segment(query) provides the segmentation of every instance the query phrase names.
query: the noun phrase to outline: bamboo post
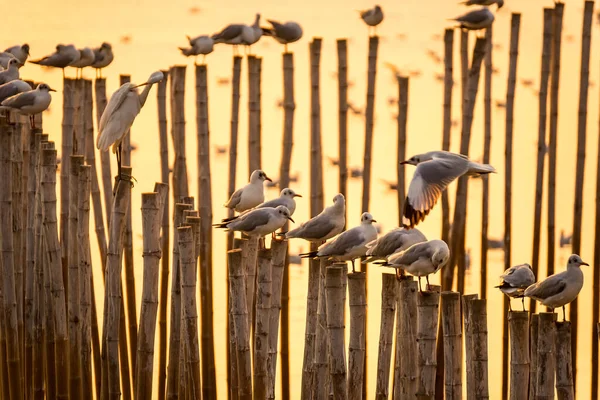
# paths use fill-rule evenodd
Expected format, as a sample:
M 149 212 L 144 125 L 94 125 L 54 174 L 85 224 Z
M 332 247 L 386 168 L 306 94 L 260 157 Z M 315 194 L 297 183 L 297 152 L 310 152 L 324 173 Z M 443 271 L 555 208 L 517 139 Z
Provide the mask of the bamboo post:
M 186 336 L 186 352 L 188 352 L 188 370 L 191 377 L 190 382 L 190 387 L 192 398 L 199 400 L 202 396 L 201 386 L 200 365 L 198 334 L 198 321 L 196 299 L 196 263 L 197 257 L 196 253 L 194 235 L 191 227 L 178 227 L 178 240 L 181 260 L 180 263 L 181 270 L 182 310 Z M 183 396 L 182 392 L 179 396 Z
M 335 264 L 327 268 L 326 273 L 326 281 L 325 285 L 327 301 L 326 300 L 327 312 L 328 344 L 330 365 L 329 369 L 332 383 L 334 399 L 347 399 L 346 370 L 344 344 L 344 303 L 343 269 L 340 264 Z
M 449 28 L 445 30 L 444 39 L 444 90 L 443 113 L 443 129 L 442 150 L 449 151 L 450 145 L 452 122 L 452 92 L 454 83 L 453 76 L 453 61 L 454 29 Z M 450 218 L 449 199 L 447 191 L 442 191 L 442 228 L 441 237 L 444 242 L 449 243 L 450 225 Z M 451 290 L 451 288 L 445 287 L 445 290 Z M 463 38 L 461 30 L 461 39 Z
M 270 316 L 272 292 L 272 276 L 271 253 L 271 249 L 261 249 L 258 254 L 258 268 L 256 304 L 256 319 L 254 329 L 254 361 L 253 380 L 254 384 L 253 399 L 266 399 L 270 385 L 269 378 L 269 367 L 268 363 L 269 355 L 269 334 Z
M 78 203 L 79 173 L 84 161 L 83 156 L 75 155 L 70 155 L 69 205 L 69 209 L 68 218 L 69 224 L 67 232 L 69 236 L 68 259 L 69 266 L 68 271 L 68 285 L 70 292 L 68 298 L 67 311 L 68 315 L 69 351 L 69 393 L 71 397 L 77 397 L 82 391 L 81 380 L 81 340 L 80 287 L 79 253 L 78 228 Z
M 368 212 L 370 203 L 370 187 L 372 159 L 373 135 L 374 119 L 375 97 L 375 90 L 377 66 L 377 61 L 379 38 L 378 36 L 371 36 L 369 39 L 367 83 L 367 92 L 365 116 L 366 117 L 365 128 L 365 140 L 363 166 L 363 182 L 362 203 L 361 208 L 362 212 Z
M 185 78 L 186 66 L 172 66 L 169 75 L 171 77 L 170 81 L 171 109 L 171 135 L 175 157 L 172 176 L 173 182 L 173 196 L 176 203 L 189 194 L 185 146 L 185 109 L 184 105 L 185 89 Z
M 310 260 L 309 265 L 308 280 L 306 314 L 304 354 L 302 372 L 301 395 L 302 399 L 312 399 L 314 387 L 313 384 L 314 364 L 313 366 L 315 343 L 316 338 L 318 301 L 320 265 L 319 260 Z
M 74 154 L 73 149 L 74 122 L 76 81 L 72 79 L 64 78 L 63 83 L 63 108 L 62 129 L 61 144 L 62 142 L 60 177 L 60 196 L 61 200 L 60 211 L 60 243 L 66 249 L 68 249 L 68 222 L 69 200 L 69 191 L 70 155 Z M 67 265 L 68 251 L 62 252 L 62 271 L 64 282 L 67 282 Z M 64 288 L 68 292 L 68 285 Z
M 245 277 L 242 262 L 242 251 L 237 249 L 228 251 L 228 259 L 230 282 L 230 292 L 236 343 L 236 352 L 238 372 L 238 395 L 240 399 L 252 399 L 252 381 L 251 358 L 249 342 L 248 315 L 246 307 L 246 291 L 244 283 Z
M 452 226 L 451 239 L 451 258 L 449 263 L 444 270 L 444 289 L 450 289 L 452 285 L 455 266 L 458 266 L 458 278 L 457 291 L 463 293 L 464 289 L 464 244 L 466 213 L 466 208 L 468 181 L 466 177 L 461 177 L 458 182 L 455 208 Z M 485 54 L 486 42 L 484 38 L 478 38 L 474 47 L 472 63 L 468 75 L 468 88 L 464 94 L 463 103 L 463 116 L 461 137 L 460 154 L 468 156 L 472 127 L 474 106 L 476 101 L 481 64 Z
M 574 380 L 574 370 L 572 367 L 572 362 L 573 358 L 571 353 L 572 345 L 572 339 L 571 321 L 564 321 L 562 322 L 556 322 L 556 392 L 559 400 L 571 400 L 575 399 Z
M 75 87 L 74 102 L 75 111 L 74 109 L 73 128 L 73 155 L 83 155 L 86 147 L 86 138 L 84 126 L 84 121 L 85 117 L 84 113 L 85 103 L 85 81 L 82 79 L 76 79 L 74 83 Z
M 59 243 L 56 212 L 56 150 L 44 149 L 42 153 L 42 172 L 41 179 L 44 222 L 44 227 L 47 256 L 49 260 L 48 280 L 50 287 L 50 296 L 53 302 L 52 307 L 54 321 L 48 321 L 54 325 L 55 357 L 55 371 L 67 371 L 68 365 L 68 337 L 66 303 L 61 261 L 61 244 Z M 56 373 L 56 393 L 58 397 L 67 398 L 68 394 L 68 373 Z M 11 294 L 7 291 L 4 294 L 5 298 Z M 4 278 L 6 287 L 7 274 Z M 9 358 L 11 349 L 9 347 Z
M 362 389 L 364 382 L 364 362 L 366 350 L 365 334 L 366 328 L 366 273 L 362 272 L 354 273 L 348 275 L 348 285 L 350 313 L 350 333 L 348 357 L 348 399 L 362 399 Z
M 247 59 L 248 63 L 248 113 L 249 117 L 248 152 L 248 170 L 250 174 L 253 171 L 261 168 L 261 112 L 260 108 L 261 92 L 261 69 L 262 59 L 252 55 L 248 55 Z
M 348 201 L 347 190 L 348 171 L 347 162 L 347 147 L 348 115 L 348 64 L 347 60 L 348 56 L 346 39 L 337 39 L 338 70 L 338 125 L 339 137 L 338 141 L 339 145 L 338 170 L 339 168 L 339 188 L 338 192 L 343 194 Z
M 161 208 L 165 209 L 164 213 L 161 209 L 162 230 L 160 239 L 161 241 L 161 251 L 162 255 L 161 259 L 159 291 L 160 295 L 159 300 L 159 315 L 158 319 L 159 329 L 158 358 L 159 369 L 158 374 L 158 400 L 164 400 L 166 391 L 167 324 L 167 301 L 168 295 L 169 257 L 170 216 L 169 209 L 170 204 L 167 187 L 164 189 L 167 193 L 166 197 L 161 202 Z M 169 175 L 169 165 L 166 100 L 168 76 L 169 71 L 163 70 L 164 79 L 157 84 L 157 99 L 161 174 L 161 181 L 165 184 L 170 182 Z
M 595 221 L 594 244 L 592 290 L 593 295 L 592 304 L 592 319 L 593 333 L 591 339 L 592 343 L 591 350 L 592 354 L 591 383 L 591 390 L 592 396 L 598 393 L 599 379 L 598 381 L 599 371 L 599 364 L 597 359 L 599 352 L 600 328 L 599 318 L 600 314 L 600 157 L 598 157 L 596 169 L 596 186 L 595 209 Z M 598 154 L 600 154 L 600 140 L 598 146 Z
M 396 344 L 393 391 L 393 398 L 402 400 L 415 399 L 417 391 L 417 334 L 414 323 L 417 319 L 417 282 L 412 277 L 406 276 L 400 279 L 396 286 Z
M 556 333 L 556 326 L 554 321 L 556 316 L 554 313 L 539 313 L 537 350 L 537 376 L 536 399 L 554 399 L 554 387 L 555 379 L 556 359 L 555 355 L 556 351 L 555 343 Z
M 462 329 L 461 318 L 460 295 L 458 292 L 441 292 L 441 306 L 442 310 L 441 321 L 443 328 L 444 354 L 445 362 L 444 390 L 446 399 L 462 399 Z
M 240 94 L 241 70 L 242 56 L 234 56 L 233 59 L 232 86 L 232 108 L 230 126 L 229 162 L 228 171 L 228 184 L 227 199 L 233 194 L 236 189 L 237 155 L 239 120 Z M 234 237 L 233 232 L 228 232 L 228 249 L 232 249 L 233 239 Z M 228 209 L 228 218 L 232 217 L 234 214 L 234 209 Z
M 188 334 L 186 320 L 187 316 L 183 307 L 184 298 L 183 295 L 183 285 L 186 284 L 183 277 L 182 260 L 182 255 L 180 252 L 179 257 L 179 277 L 180 301 L 181 305 L 180 318 L 179 349 L 179 367 L 177 381 L 177 391 L 178 395 L 186 397 L 191 397 L 191 380 L 188 368 L 188 362 L 190 357 L 189 353 Z M 196 224 L 193 219 L 197 219 L 199 214 L 197 210 L 184 210 L 182 222 L 178 227 L 192 227 L 192 233 Z M 194 197 L 184 197 L 183 202 L 194 207 Z
M 531 360 L 529 376 L 529 389 L 528 391 L 530 399 L 537 399 L 537 375 L 538 371 L 537 367 L 538 357 L 537 359 L 538 345 L 538 334 L 539 318 L 539 314 L 532 314 L 531 317 L 529 329 L 530 347 L 529 355 Z
M 397 189 L 398 207 L 399 225 L 402 226 L 402 208 L 406 192 L 405 179 L 405 165 L 399 163 L 406 159 L 407 118 L 408 103 L 409 78 L 405 77 L 397 76 L 399 89 L 397 125 L 398 129 L 397 150 L 397 183 L 398 187 Z
M 492 132 L 492 81 L 493 65 L 492 61 L 493 47 L 493 26 L 486 28 L 486 43 L 487 49 L 484 61 L 485 65 L 484 84 L 484 137 L 483 164 L 490 164 L 490 159 Z M 480 283 L 480 292 L 481 298 L 487 298 L 488 237 L 489 215 L 489 175 L 481 175 L 483 185 L 482 192 L 482 217 L 481 240 L 481 260 Z
M 285 261 L 287 257 L 288 242 L 285 240 L 272 240 L 271 245 L 272 290 L 271 307 L 269 313 L 269 330 L 268 347 L 269 385 L 267 398 L 275 399 L 275 385 L 277 358 L 278 340 L 280 317 L 280 313 L 282 306 L 282 287 L 284 276 Z
M 416 397 L 420 399 L 432 399 L 435 397 L 436 359 L 436 336 L 438 329 L 438 323 L 440 292 L 440 286 L 430 286 L 429 291 L 423 292 L 419 292 L 417 296 L 417 330 L 416 334 L 417 342 L 417 388 Z
M 179 366 L 180 358 L 181 312 L 181 291 L 180 260 L 179 246 L 173 246 L 172 261 L 172 278 L 170 308 L 169 357 L 169 361 L 167 373 L 166 399 L 173 399 L 178 397 Z M 174 207 L 173 239 L 173 243 L 179 243 L 177 228 L 182 225 L 184 218 L 184 211 L 192 209 L 192 205 L 181 203 L 176 203 Z
M 487 324 L 486 299 L 473 299 L 470 310 L 472 316 L 470 325 L 472 329 L 473 361 L 473 373 L 475 380 L 475 399 L 489 399 L 488 380 L 488 339 Z
M 473 361 L 475 357 L 474 353 L 473 338 L 472 303 L 472 301 L 477 299 L 479 295 L 462 295 L 462 305 L 465 342 L 465 356 L 467 400 L 471 400 L 476 398 L 476 385 L 477 385 L 474 373 Z
M 322 38 L 314 38 L 310 45 L 311 85 L 311 125 L 310 158 L 311 167 L 310 178 L 310 215 L 314 216 L 321 212 L 323 208 L 323 178 L 322 155 L 321 124 L 320 84 L 320 67 Z
M 313 362 L 314 373 L 313 376 L 313 384 L 314 392 L 313 397 L 317 399 L 325 399 L 328 395 L 327 391 L 321 389 L 327 387 L 328 377 L 327 368 L 328 370 L 327 353 L 327 326 L 325 284 L 326 267 L 332 263 L 327 260 L 323 259 L 319 261 L 320 267 L 318 283 L 317 317 Z
M 131 185 L 126 181 L 118 181 L 111 214 L 109 242 L 106 270 L 106 298 L 105 303 L 103 336 L 105 337 L 103 350 L 106 361 L 102 373 L 107 375 L 106 389 L 101 390 L 111 399 L 118 399 L 121 395 L 121 384 L 119 366 L 119 351 L 120 315 L 122 311 L 121 262 L 123 247 L 123 239 L 126 222 L 126 213 L 131 203 Z M 131 177 L 131 168 L 123 166 L 122 175 Z
M 138 340 L 135 387 L 135 398 L 152 398 L 153 381 L 154 341 L 157 312 L 159 300 L 158 294 L 159 266 L 161 255 L 159 210 L 160 200 L 158 193 L 142 193 L 142 219 L 143 241 L 144 273 L 139 331 L 137 332 Z
M 526 399 L 528 395 L 528 384 L 530 371 L 529 352 L 529 312 L 510 311 L 508 315 L 508 319 L 510 332 L 511 359 L 510 380 L 510 399 L 516 400 L 519 399 Z
M 110 152 L 100 152 L 100 160 L 102 181 L 102 185 L 104 196 L 104 202 L 107 219 L 109 219 L 112 214 L 112 197 L 113 189 L 112 187 L 113 181 L 110 162 Z M 96 103 L 96 111 L 97 123 L 99 124 L 101 117 L 107 105 L 106 84 L 106 78 L 97 78 L 94 83 L 94 87 Z M 88 147 L 90 144 L 88 140 Z M 92 150 L 93 148 L 93 142 L 92 143 Z
M 543 39 L 539 96 L 538 138 L 535 199 L 533 242 L 532 266 L 532 270 L 535 276 L 538 276 L 540 254 L 541 222 L 543 190 L 544 170 L 545 157 L 547 149 L 546 143 L 547 109 L 548 85 L 550 73 L 553 30 L 552 24 L 554 9 L 550 8 L 544 8 L 543 25 Z M 530 312 L 534 315 L 536 308 L 536 302 L 531 301 Z
M 80 293 L 79 297 L 80 307 L 80 319 L 78 337 L 81 342 L 81 394 L 93 393 L 95 387 L 92 377 L 92 365 L 93 361 L 91 335 L 92 331 L 91 326 L 92 315 L 91 310 L 92 299 L 91 292 L 92 275 L 91 264 L 89 236 L 89 223 L 91 180 L 92 167 L 88 165 L 81 165 L 79 173 L 79 179 L 77 183 L 77 207 L 78 211 L 77 226 L 77 242 L 79 246 L 78 260 L 79 264 L 79 283 Z
M 250 330 L 254 323 L 252 311 L 254 307 L 255 289 L 257 265 L 258 245 L 258 237 L 249 237 L 244 243 L 242 247 L 242 254 L 244 270 L 246 277 L 245 286 L 246 284 L 246 300 L 247 304 L 246 308 L 248 312 L 248 326 Z
M 396 311 L 396 278 L 394 274 L 382 274 L 381 309 L 381 319 L 378 358 L 376 388 L 376 399 L 381 400 L 388 399 L 389 389 L 390 367 L 393 343 L 394 319 Z

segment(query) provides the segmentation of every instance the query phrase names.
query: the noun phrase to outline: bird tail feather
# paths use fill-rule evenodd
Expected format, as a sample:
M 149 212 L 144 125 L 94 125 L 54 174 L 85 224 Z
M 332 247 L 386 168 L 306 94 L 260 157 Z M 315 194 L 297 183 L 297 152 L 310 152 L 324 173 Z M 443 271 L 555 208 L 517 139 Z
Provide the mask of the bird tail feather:
M 189 48 L 179 47 L 180 50 L 183 55 L 188 56 L 192 55 L 192 48 Z
M 483 164 L 471 161 L 469 161 L 468 169 L 468 175 L 480 175 L 492 173 L 496 173 L 496 171 L 494 167 L 488 164 Z
M 313 258 L 317 256 L 318 252 L 319 251 L 310 251 L 312 252 L 298 254 L 302 258 Z

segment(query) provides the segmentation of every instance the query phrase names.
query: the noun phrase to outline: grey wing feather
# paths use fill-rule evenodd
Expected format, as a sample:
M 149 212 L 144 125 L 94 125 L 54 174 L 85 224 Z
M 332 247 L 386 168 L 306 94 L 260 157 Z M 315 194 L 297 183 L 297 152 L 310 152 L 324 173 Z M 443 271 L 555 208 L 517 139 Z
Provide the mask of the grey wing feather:
M 336 227 L 334 223 L 331 219 L 327 218 L 320 218 L 316 217 L 306 222 L 297 228 L 292 230 L 288 232 L 287 237 L 290 238 L 317 239 L 323 238 L 329 234 Z
M 488 10 L 486 9 L 482 9 L 478 10 L 475 10 L 466 14 L 456 18 L 456 21 L 461 22 L 465 22 L 473 24 L 476 24 L 481 22 L 487 19 L 488 14 Z
M 275 208 L 279 206 L 280 205 L 285 205 L 281 198 L 277 198 L 263 203 L 257 206 L 256 208 Z
M 2 101 L 1 105 L 12 108 L 19 109 L 26 106 L 32 106 L 35 101 L 36 95 L 34 91 L 30 91 L 28 92 L 20 93 L 14 96 L 8 98 Z
M 421 258 L 430 258 L 432 253 L 431 252 L 432 248 L 425 243 L 417 243 L 405 250 L 389 258 L 388 262 L 393 265 L 409 265 L 413 263 Z
M 220 32 L 212 36 L 213 39 L 219 39 L 230 40 L 238 36 L 242 33 L 243 25 L 239 24 L 233 24 L 226 27 Z
M 367 252 L 367 255 L 382 256 L 388 256 L 397 251 L 401 247 L 407 247 L 406 244 L 411 245 L 415 243 L 426 241 L 425 237 L 421 232 L 416 229 L 406 230 L 399 228 L 388 233 L 377 240 L 374 243 Z
M 566 283 L 562 276 L 556 275 L 537 283 L 527 288 L 524 293 L 526 297 L 530 297 L 538 299 L 546 299 L 550 297 L 554 296 L 562 292 L 566 288 Z
M 527 267 L 522 267 L 516 268 L 503 275 L 502 276 L 503 281 L 514 287 L 524 288 L 529 286 L 534 283 L 535 279 L 533 272 Z
M 255 210 L 248 213 L 228 224 L 228 228 L 247 232 L 255 229 L 256 227 L 264 225 L 268 223 L 270 218 L 270 212 L 267 210 Z
M 319 251 L 319 256 L 328 256 L 343 255 L 348 251 L 358 246 L 362 245 L 365 239 L 363 234 L 361 230 L 355 229 L 351 229 L 340 234 L 334 241 L 324 244 Z
M 40 60 L 32 61 L 33 63 L 46 66 L 55 66 L 53 67 L 63 68 L 69 65 L 73 60 L 72 56 L 65 54 L 56 53 L 49 56 L 45 57 Z
M 240 203 L 242 195 L 243 189 L 238 189 L 237 191 L 233 193 L 229 200 L 225 205 L 225 207 L 230 208 L 234 208 Z

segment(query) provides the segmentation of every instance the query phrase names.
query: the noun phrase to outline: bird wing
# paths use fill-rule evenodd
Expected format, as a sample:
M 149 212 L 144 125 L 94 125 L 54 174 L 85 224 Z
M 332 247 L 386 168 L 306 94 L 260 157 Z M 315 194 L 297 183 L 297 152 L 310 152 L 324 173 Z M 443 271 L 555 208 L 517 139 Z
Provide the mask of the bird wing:
M 365 236 L 361 229 L 357 227 L 344 232 L 337 237 L 336 239 L 321 246 L 319 250 L 319 256 L 340 256 L 348 253 L 358 246 L 364 246 Z
M 247 232 L 253 231 L 255 229 L 260 226 L 268 224 L 271 214 L 271 210 L 267 209 L 262 210 L 254 210 L 244 215 L 227 225 L 228 228 L 235 230 Z
M 562 274 L 557 274 L 546 279 L 540 282 L 534 284 L 528 287 L 524 292 L 524 296 L 542 300 L 560 294 L 564 290 L 566 286 L 566 282 Z
M 255 207 L 258 209 L 261 208 L 275 208 L 279 206 L 279 205 L 283 205 L 286 206 L 286 204 L 282 198 L 280 197 L 279 197 L 263 203 L 262 203 Z
M 97 139 L 97 148 L 103 151 L 107 150 L 112 143 L 107 143 L 109 138 L 103 137 L 103 131 L 114 116 L 117 111 L 122 105 L 126 99 L 133 84 L 128 82 L 124 84 L 118 89 L 113 94 L 109 100 L 107 105 L 101 117 L 98 130 L 99 131 Z
M 23 92 L 31 90 L 31 87 L 25 82 L 21 80 L 15 80 L 0 86 L 0 103 L 3 99 L 7 99 L 10 97 Z
M 240 203 L 243 191 L 243 187 L 234 192 L 227 203 L 224 206 L 228 208 L 234 208 Z
M 308 240 L 317 240 L 325 237 L 331 233 L 336 227 L 334 220 L 330 218 L 325 214 L 320 214 L 287 233 L 285 237 L 292 238 L 302 238 Z
M 503 281 L 513 287 L 521 288 L 525 288 L 531 285 L 535 282 L 535 277 L 531 269 L 527 266 L 520 265 L 512 267 L 504 274 L 501 277 Z
M 31 61 L 32 63 L 45 66 L 51 66 L 59 68 L 64 68 L 68 66 L 73 60 L 73 56 L 69 54 L 59 53 L 53 53 L 53 54 L 45 57 L 39 60 Z
M 478 24 L 484 21 L 489 17 L 489 11 L 485 7 L 481 9 L 472 11 L 465 14 L 456 18 L 455 20 L 462 23 Z
M 32 91 L 25 92 L 17 94 L 6 99 L 1 103 L 2 106 L 17 109 L 21 109 L 22 107 L 34 105 L 36 97 L 36 92 L 32 90 Z
M 389 256 L 401 248 L 405 248 L 415 243 L 427 241 L 426 240 L 425 236 L 417 229 L 406 230 L 401 228 L 397 228 L 389 232 L 385 235 L 373 242 L 371 246 L 368 243 L 369 250 L 367 251 L 367 255 L 380 256 Z
M 233 24 L 226 27 L 220 32 L 212 36 L 214 37 L 211 38 L 216 39 L 229 40 L 233 39 L 242 34 L 243 28 L 244 26 L 241 24 Z
M 467 172 L 468 168 L 468 161 L 459 159 L 436 158 L 432 160 L 418 164 L 409 187 L 408 193 L 404 203 L 403 218 L 403 225 L 406 227 L 412 227 L 424 220 L 426 216 L 434 206 L 442 193 L 452 181 Z
M 407 266 L 412 264 L 422 258 L 430 258 L 432 254 L 432 247 L 426 242 L 422 243 L 417 243 L 405 250 L 397 253 L 388 259 L 388 264 L 396 266 Z

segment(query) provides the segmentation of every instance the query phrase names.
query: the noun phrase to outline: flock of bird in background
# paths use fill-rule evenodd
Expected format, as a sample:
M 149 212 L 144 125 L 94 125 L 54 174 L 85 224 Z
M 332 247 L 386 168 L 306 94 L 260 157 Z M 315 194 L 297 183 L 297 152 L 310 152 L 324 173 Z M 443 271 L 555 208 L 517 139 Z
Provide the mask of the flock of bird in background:
M 351 261 L 355 273 L 355 259 L 367 257 L 362 263 L 372 262 L 417 276 L 421 292 L 421 277 L 425 276 L 429 286 L 428 276 L 440 270 L 449 260 L 450 252 L 447 244 L 440 239 L 428 240 L 415 226 L 427 216 L 449 184 L 462 176 L 478 176 L 496 172 L 492 166 L 475 162 L 462 155 L 443 151 L 433 151 L 417 155 L 400 163 L 416 166 L 402 210 L 402 226 L 394 229 L 379 238 L 374 218 L 369 212 L 362 213 L 360 225 L 345 231 L 345 197 L 340 193 L 333 198 L 333 203 L 316 216 L 294 229 L 278 234 L 290 239 L 297 238 L 320 244 L 318 250 L 300 255 L 305 258 L 319 258 L 344 262 Z M 261 170 L 252 171 L 249 183 L 232 194 L 225 206 L 238 212 L 237 216 L 225 219 L 215 227 L 241 232 L 251 237 L 263 237 L 282 229 L 290 221 L 296 208 L 295 197 L 302 197 L 290 188 L 284 188 L 278 198 L 264 202 L 264 182 L 272 180 Z M 564 306 L 575 299 L 583 286 L 583 274 L 579 266 L 588 264 L 575 254 L 569 257 L 566 271 L 555 274 L 537 283 L 529 264 L 514 266 L 504 271 L 499 289 L 508 296 L 515 298 L 529 297 L 552 309 L 562 306 L 564 319 Z M 131 180 L 121 175 L 121 143 L 144 104 L 152 86 L 164 78 L 158 70 L 145 82 L 139 85 L 128 83 L 121 86 L 111 97 L 101 117 L 96 145 L 100 151 L 107 151 L 111 146 L 117 158 L 119 180 Z M 0 107 L 31 116 L 31 126 L 34 127 L 33 115 L 47 109 L 51 101 L 50 91 L 55 91 L 42 82 L 34 91 L 26 82 L 19 80 L 19 67 L 23 65 L 29 56 L 29 45 L 10 47 L 0 54 L 0 86 Z M 207 55 L 213 51 L 214 44 L 223 43 L 233 45 L 236 53 L 238 45 L 251 46 L 263 36 L 270 36 L 286 46 L 302 38 L 302 30 L 299 24 L 292 22 L 280 23 L 270 19 L 271 28 L 260 27 L 260 14 L 257 14 L 253 25 L 231 24 L 212 36 L 204 35 L 188 39 L 191 47 L 179 49 L 187 56 Z M 103 43 L 98 49 L 77 49 L 72 45 L 57 45 L 56 52 L 32 63 L 63 69 L 72 66 L 80 71 L 86 67 L 97 68 L 97 77 L 101 75 L 101 70 L 113 61 L 111 44 Z M 495 17 L 486 6 L 453 19 L 463 29 L 478 30 L 490 27 Z M 384 18 L 382 7 L 376 6 L 372 9 L 360 12 L 361 18 L 374 31 Z M 503 7 L 503 0 L 468 0 L 463 4 Z M 146 85 L 141 94 L 136 89 Z

